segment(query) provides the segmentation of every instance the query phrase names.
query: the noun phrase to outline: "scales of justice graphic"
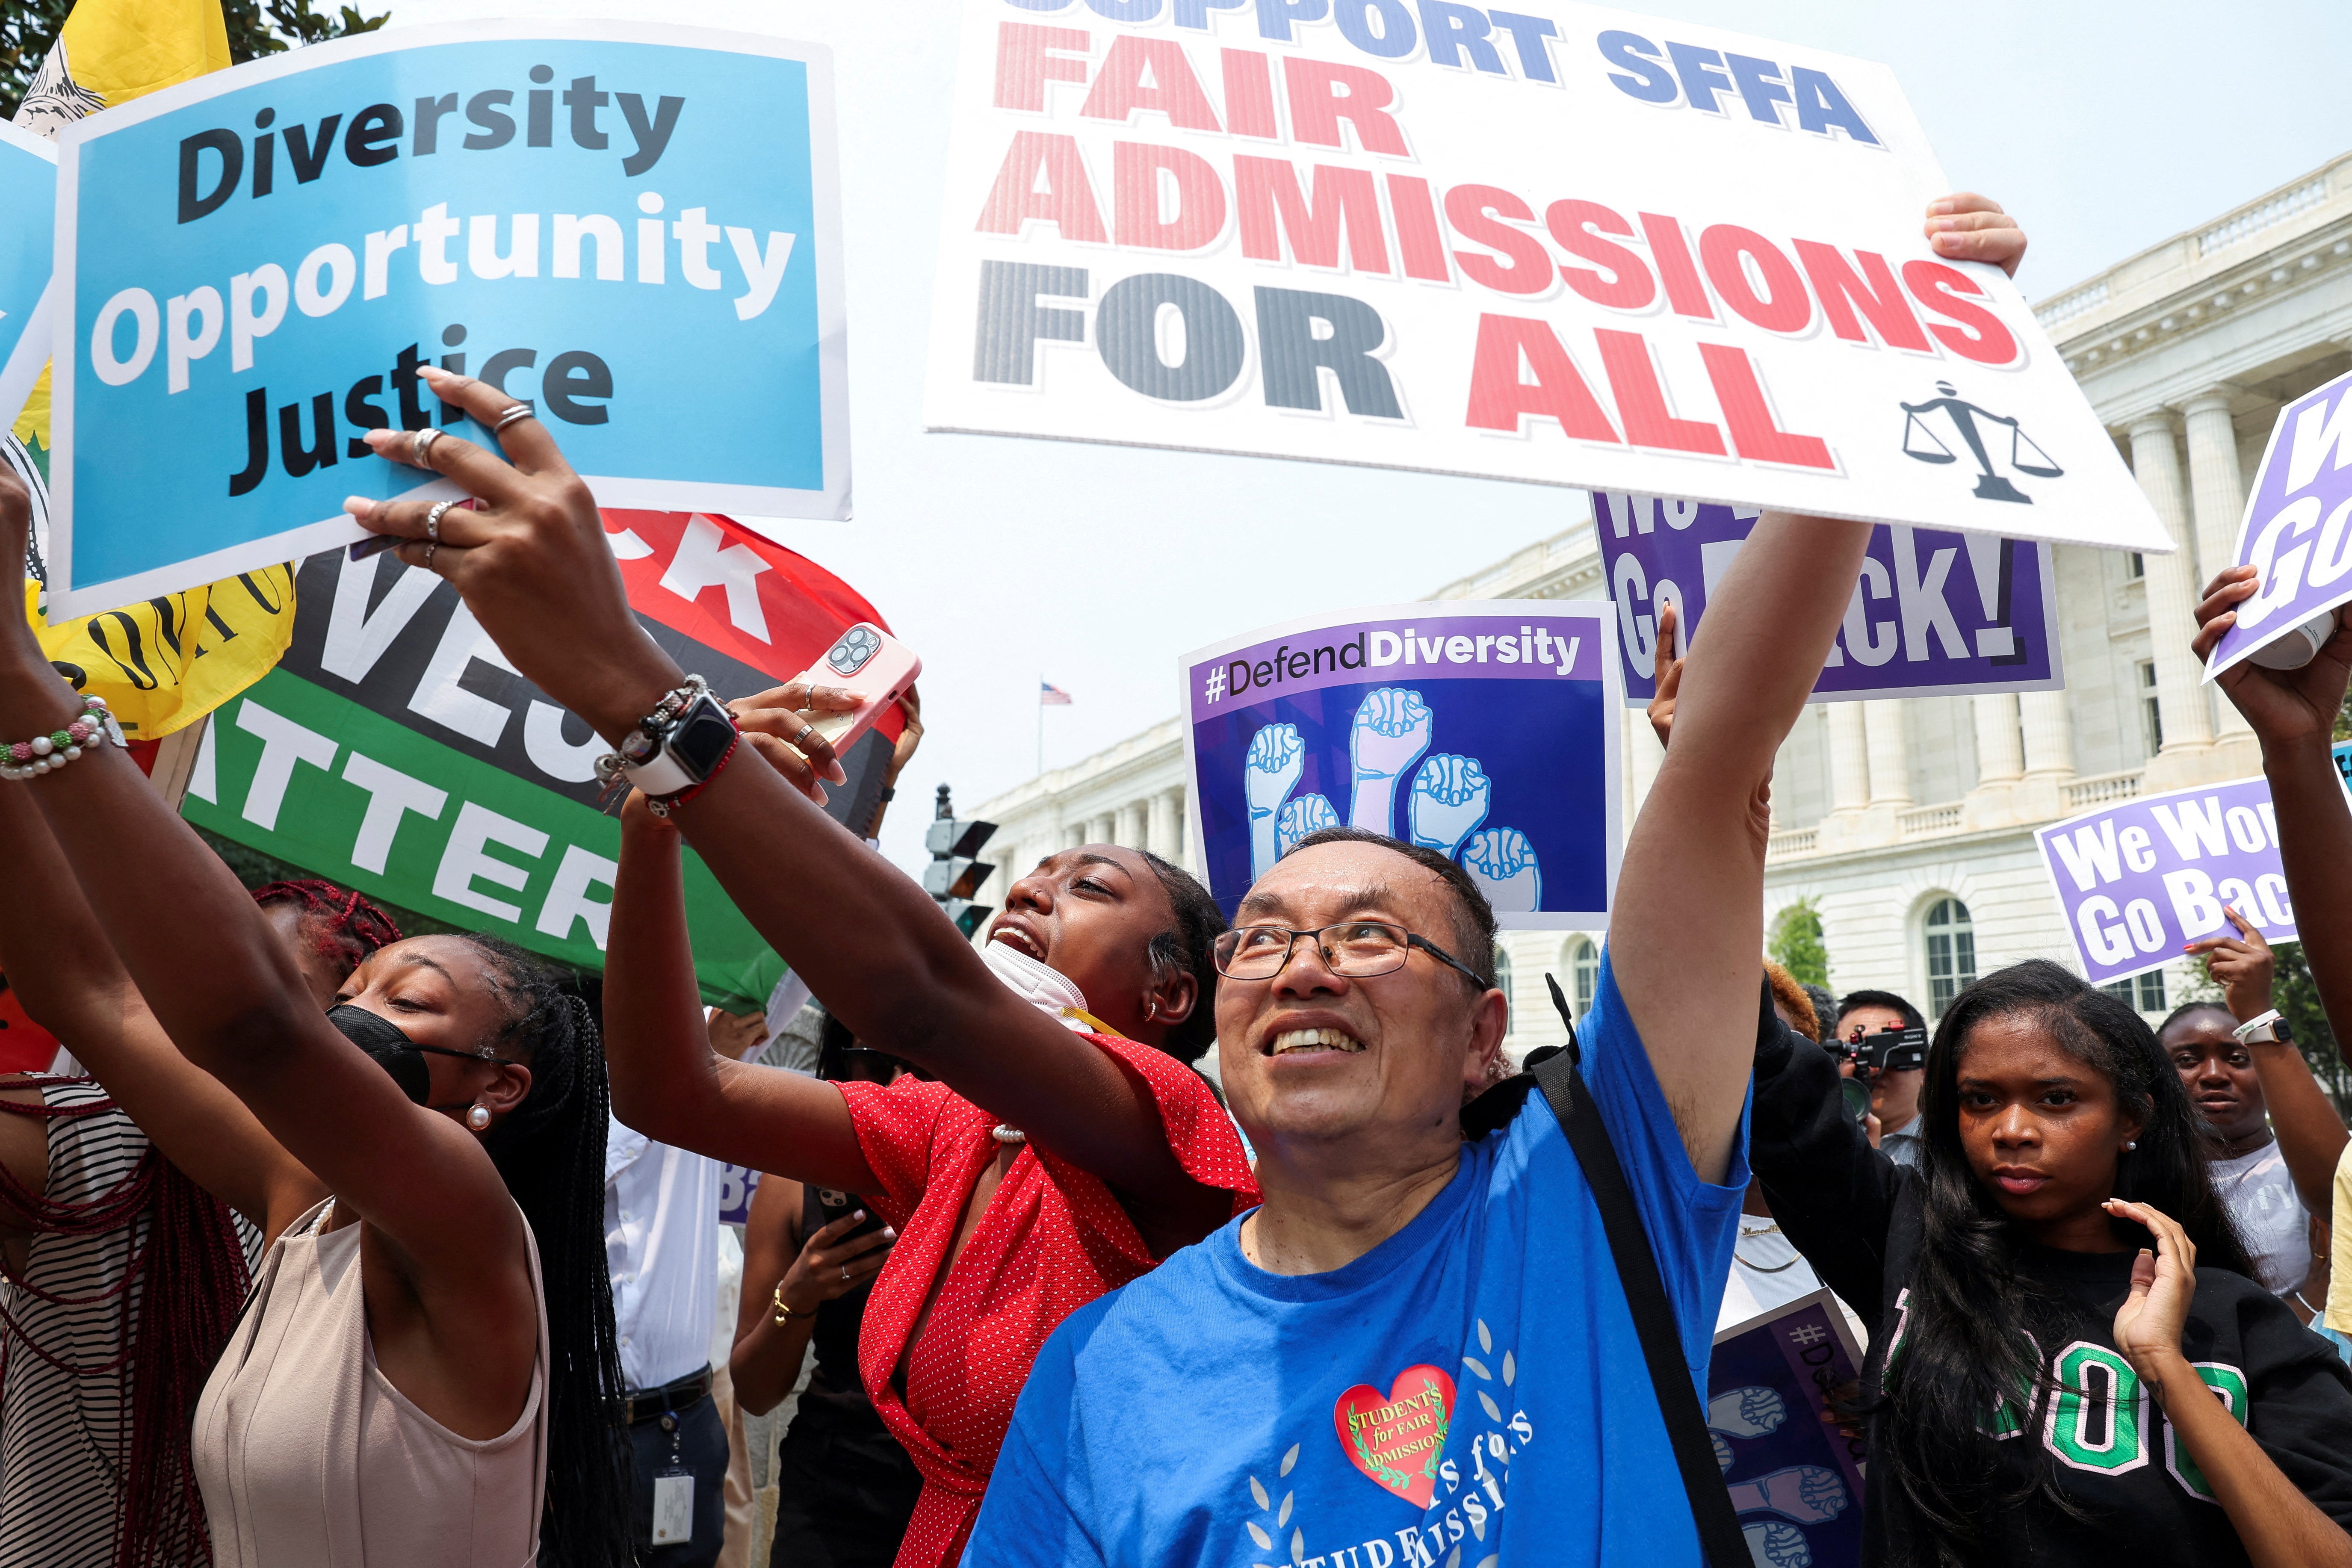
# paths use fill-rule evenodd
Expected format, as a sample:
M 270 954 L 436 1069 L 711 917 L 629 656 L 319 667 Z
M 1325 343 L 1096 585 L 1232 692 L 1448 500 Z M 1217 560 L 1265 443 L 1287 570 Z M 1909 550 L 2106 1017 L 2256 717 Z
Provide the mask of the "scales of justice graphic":
M 2000 471 L 1988 446 L 1986 426 L 2006 427 L 2009 447 L 2005 466 L 2016 473 L 2040 478 L 2059 478 L 2064 471 L 2022 432 L 2019 420 L 1995 414 L 1959 398 L 1951 384 L 1940 381 L 1935 384 L 1941 396 L 1917 404 L 1899 403 L 1906 416 L 1902 449 L 1910 458 L 1931 464 L 1949 464 L 1958 460 L 1955 446 L 1965 446 L 1981 471 L 1972 492 L 1977 498 L 2031 505 L 2032 500 Z M 1939 428 L 1955 438 L 1949 442 L 1937 434 Z

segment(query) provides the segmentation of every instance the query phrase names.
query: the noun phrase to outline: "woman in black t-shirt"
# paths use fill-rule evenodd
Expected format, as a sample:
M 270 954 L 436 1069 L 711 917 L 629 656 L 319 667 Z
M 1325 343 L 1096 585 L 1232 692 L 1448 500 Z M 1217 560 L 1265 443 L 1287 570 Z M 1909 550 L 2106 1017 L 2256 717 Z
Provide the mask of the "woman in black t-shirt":
M 1894 1564 L 2352 1565 L 2352 1381 L 2327 1348 L 2254 1279 L 2209 1181 L 2200 1127 L 2178 1077 L 2137 1013 L 2053 964 L 2036 961 L 1998 972 L 1963 992 L 1943 1016 L 1927 1063 L 1921 1167 L 1905 1170 L 1876 1152 L 1844 1110 L 1832 1058 L 1765 1012 L 1759 1026 L 1751 1163 L 1785 1231 L 1825 1281 L 1873 1322 L 1863 1402 L 1870 1428 L 1865 1562 Z

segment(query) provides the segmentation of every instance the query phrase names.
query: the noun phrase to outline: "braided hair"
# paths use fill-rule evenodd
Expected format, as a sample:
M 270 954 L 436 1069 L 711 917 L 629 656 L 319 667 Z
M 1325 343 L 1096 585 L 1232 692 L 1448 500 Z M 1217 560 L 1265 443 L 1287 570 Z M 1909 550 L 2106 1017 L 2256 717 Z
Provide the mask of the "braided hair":
M 609 1107 L 605 1065 L 595 1017 L 568 975 L 509 942 L 482 933 L 458 933 L 483 960 L 508 1018 L 498 1037 L 502 1052 L 531 1068 L 531 1087 L 521 1103 L 484 1135 L 483 1143 L 532 1231 L 541 1262 L 549 1339 L 548 1468 L 541 1530 L 541 1561 L 568 1568 L 617 1568 L 632 1560 L 625 1473 L 610 1409 L 622 1391 L 604 1222 L 604 1163 Z
M 252 896 L 261 909 L 293 906 L 300 910 L 300 926 L 320 957 L 345 976 L 377 949 L 401 939 L 401 931 L 386 913 L 362 894 L 316 878 L 271 882 L 255 889 Z

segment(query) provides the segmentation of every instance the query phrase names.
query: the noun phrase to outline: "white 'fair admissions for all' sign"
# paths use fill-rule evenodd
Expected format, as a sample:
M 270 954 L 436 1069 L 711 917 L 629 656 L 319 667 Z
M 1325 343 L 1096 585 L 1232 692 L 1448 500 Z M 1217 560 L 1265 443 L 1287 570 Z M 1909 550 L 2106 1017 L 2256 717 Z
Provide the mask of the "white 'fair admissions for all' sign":
M 2160 552 L 2174 547 L 2016 288 L 1993 267 L 1938 260 L 1922 233 L 1927 203 L 1952 189 L 1891 72 L 1875 64 L 1689 24 L 1539 0 L 1504 9 L 1381 0 L 967 0 L 927 395 L 929 427 L 1367 464 L 1656 494 Z

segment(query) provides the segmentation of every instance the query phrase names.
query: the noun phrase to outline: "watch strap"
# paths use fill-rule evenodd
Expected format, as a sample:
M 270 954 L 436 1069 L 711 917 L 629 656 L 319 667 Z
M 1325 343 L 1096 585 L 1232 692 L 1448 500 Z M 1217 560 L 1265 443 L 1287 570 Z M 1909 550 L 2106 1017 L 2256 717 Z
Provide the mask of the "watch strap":
M 658 796 L 677 793 L 698 782 L 665 746 L 644 764 L 624 766 L 622 773 L 633 786 L 648 795 Z
M 625 759 L 619 770 L 622 775 L 639 791 L 656 798 L 675 795 L 704 782 L 717 768 L 719 758 L 708 768 L 698 768 L 678 753 L 674 742 L 706 709 L 733 725 L 733 719 L 722 703 L 705 688 L 662 718 L 658 729 L 652 732 L 651 752 L 641 762 Z
M 2239 1026 L 2231 1032 L 2242 1044 L 2273 1043 L 2281 1038 L 2276 1026 L 2284 1016 L 2274 1007 Z

